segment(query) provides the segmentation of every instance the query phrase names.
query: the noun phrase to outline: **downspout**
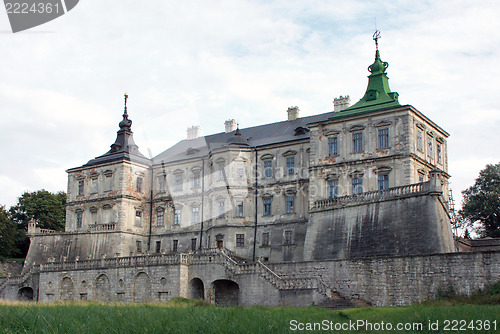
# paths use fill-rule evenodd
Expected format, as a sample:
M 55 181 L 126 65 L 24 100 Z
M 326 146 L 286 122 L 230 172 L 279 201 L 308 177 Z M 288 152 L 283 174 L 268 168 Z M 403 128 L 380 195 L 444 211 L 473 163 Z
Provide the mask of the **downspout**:
M 153 178 L 154 178 L 153 167 L 151 167 L 151 180 L 150 184 L 151 188 L 150 193 L 150 210 L 149 225 L 148 244 L 148 251 L 150 251 L 151 245 L 152 226 L 152 222 L 153 212 L 152 213 L 153 207 L 153 183 L 154 185 Z
M 253 255 L 252 260 L 255 261 L 256 257 L 256 247 L 257 235 L 258 211 L 257 213 L 258 205 L 258 159 L 257 147 L 254 147 L 255 151 L 255 199 L 254 197 L 255 207 L 254 211 L 255 215 L 254 217 L 255 221 L 254 232 L 254 236 Z
M 200 235 L 200 239 L 199 248 L 201 251 L 202 247 L 203 232 L 204 226 L 204 188 L 205 184 L 204 179 L 204 168 L 205 164 L 203 158 L 202 159 L 202 171 L 201 180 L 202 184 L 201 195 L 201 220 Z

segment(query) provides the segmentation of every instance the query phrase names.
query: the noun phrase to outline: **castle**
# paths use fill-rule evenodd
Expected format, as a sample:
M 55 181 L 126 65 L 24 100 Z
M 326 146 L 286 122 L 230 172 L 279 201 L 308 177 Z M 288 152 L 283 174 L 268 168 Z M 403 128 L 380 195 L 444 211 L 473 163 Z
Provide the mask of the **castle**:
M 415 108 L 398 102 L 398 93 L 390 91 L 386 70 L 389 64 L 381 60 L 378 43 L 374 61 L 369 67 L 368 85 L 364 96 L 351 107 L 349 96 L 334 99 L 334 111 L 300 118 L 298 107 L 289 107 L 286 121 L 240 129 L 233 119 L 224 122 L 225 132 L 200 137 L 200 127 L 189 127 L 186 138 L 150 160 L 141 153 L 133 138 L 132 123 L 128 115 L 126 94 L 124 111 L 115 140 L 109 151 L 79 167 L 68 169 L 66 232 L 42 230 L 32 221 L 27 232 L 32 240 L 22 276 L 0 283 L 0 297 L 11 299 L 129 301 L 166 301 L 176 296 L 207 299 L 219 305 L 309 305 L 313 303 L 342 307 L 357 305 L 401 305 L 420 301 L 449 286 L 466 295 L 500 279 L 499 252 L 457 253 L 451 231 L 448 194 L 447 132 Z

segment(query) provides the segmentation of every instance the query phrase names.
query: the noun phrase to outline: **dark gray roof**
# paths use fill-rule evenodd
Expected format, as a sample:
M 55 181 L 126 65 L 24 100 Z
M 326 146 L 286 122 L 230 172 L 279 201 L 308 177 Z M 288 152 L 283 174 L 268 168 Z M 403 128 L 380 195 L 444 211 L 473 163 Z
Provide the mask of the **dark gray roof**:
M 189 140 L 182 140 L 170 148 L 153 158 L 153 164 L 157 164 L 166 163 L 205 156 L 211 151 L 225 146 L 232 145 L 256 147 L 289 142 L 306 139 L 310 136 L 307 124 L 326 120 L 336 114 L 336 111 L 327 113 L 299 118 L 292 121 L 284 121 L 246 128 L 238 130 L 241 134 L 241 138 L 235 138 L 236 130 L 229 133 L 219 133 Z

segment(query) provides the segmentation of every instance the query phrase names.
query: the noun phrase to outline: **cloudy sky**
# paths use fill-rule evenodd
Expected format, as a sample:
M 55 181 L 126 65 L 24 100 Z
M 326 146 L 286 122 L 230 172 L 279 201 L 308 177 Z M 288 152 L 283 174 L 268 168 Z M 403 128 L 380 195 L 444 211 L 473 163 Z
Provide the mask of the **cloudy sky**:
M 185 137 L 187 126 L 201 125 L 203 134 L 222 132 L 225 119 L 236 118 L 241 128 L 285 119 L 288 106 L 299 106 L 302 116 L 333 111 L 332 98 L 348 94 L 354 103 L 363 96 L 367 81 L 367 66 L 373 61 L 374 45 L 371 36 L 376 26 L 382 33 L 380 44 L 382 60 L 389 61 L 390 90 L 399 92 L 401 104 L 411 104 L 449 132 L 449 171 L 456 200 L 462 190 L 471 185 L 478 173 L 486 164 L 500 162 L 500 61 L 500 2 L 495 0 L 411 1 L 364 1 L 292 0 L 262 1 L 82 0 L 73 10 L 58 19 L 24 32 L 12 34 L 6 12 L 0 10 L 0 204 L 10 207 L 23 192 L 44 189 L 51 191 L 66 191 L 66 169 L 84 164 L 92 158 L 106 152 L 114 141 L 123 109 L 123 92 L 129 92 L 129 112 L 136 142 L 145 155 L 156 155 Z

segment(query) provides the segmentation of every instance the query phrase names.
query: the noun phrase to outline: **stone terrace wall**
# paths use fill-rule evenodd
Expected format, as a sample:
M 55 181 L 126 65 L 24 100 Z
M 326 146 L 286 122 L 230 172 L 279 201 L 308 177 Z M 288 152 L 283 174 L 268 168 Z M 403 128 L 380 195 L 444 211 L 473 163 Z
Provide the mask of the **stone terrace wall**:
M 270 268 L 282 276 L 307 276 L 312 277 L 319 276 L 333 289 L 338 291 L 340 295 L 347 298 L 364 300 L 376 306 L 405 305 L 419 302 L 436 296 L 439 291 L 448 291 L 452 288 L 455 293 L 462 295 L 468 295 L 495 283 L 500 280 L 500 251 L 477 253 L 454 253 L 423 256 L 393 257 L 362 259 L 319 261 L 313 261 L 293 263 L 267 264 Z
M 0 261 L 0 274 L 4 274 L 7 275 L 9 274 L 13 276 L 15 275 L 19 275 L 21 273 L 23 266 L 23 262 L 5 261 Z

